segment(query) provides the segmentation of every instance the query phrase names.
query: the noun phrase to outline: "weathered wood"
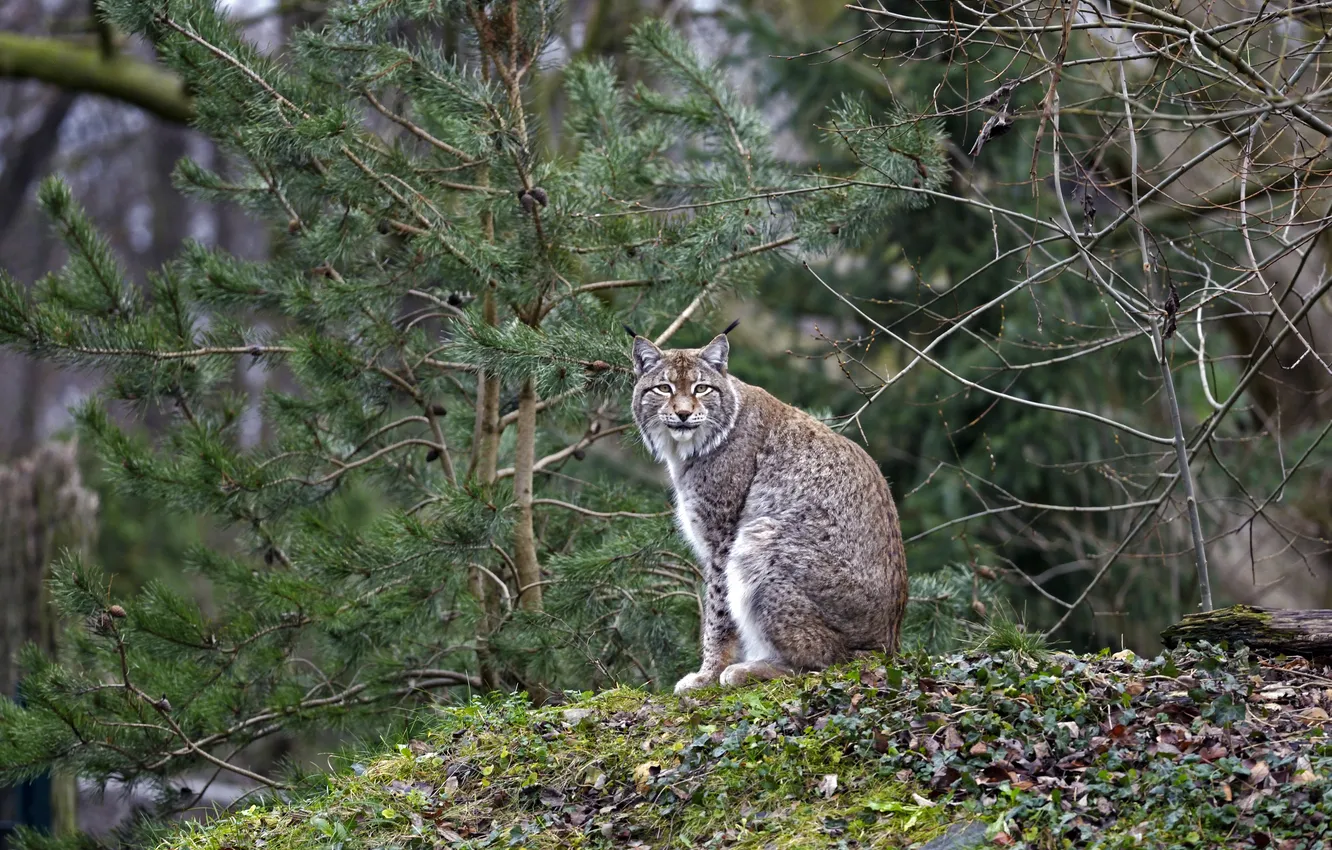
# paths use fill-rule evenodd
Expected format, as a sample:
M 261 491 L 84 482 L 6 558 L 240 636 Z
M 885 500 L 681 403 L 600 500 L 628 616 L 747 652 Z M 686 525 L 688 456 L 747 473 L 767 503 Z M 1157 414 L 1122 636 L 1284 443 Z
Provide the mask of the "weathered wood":
M 96 494 L 83 485 L 77 463 L 77 448 L 71 443 L 49 443 L 9 466 L 0 466 L 0 694 L 12 698 L 18 693 L 20 674 L 15 658 L 20 649 L 31 642 L 54 656 L 56 648 L 57 621 L 48 598 L 49 567 L 67 551 L 86 551 L 94 537 L 98 499 Z M 53 826 L 58 834 L 72 832 L 74 822 L 75 776 L 53 777 L 49 787 Z M 13 815 L 14 793 L 0 791 L 0 820 Z
M 1243 643 L 1252 649 L 1306 656 L 1332 656 L 1332 610 L 1265 609 L 1243 604 L 1209 612 L 1191 614 L 1162 632 L 1162 638 L 1168 646 L 1202 640 L 1217 643 L 1224 641 L 1233 646 Z

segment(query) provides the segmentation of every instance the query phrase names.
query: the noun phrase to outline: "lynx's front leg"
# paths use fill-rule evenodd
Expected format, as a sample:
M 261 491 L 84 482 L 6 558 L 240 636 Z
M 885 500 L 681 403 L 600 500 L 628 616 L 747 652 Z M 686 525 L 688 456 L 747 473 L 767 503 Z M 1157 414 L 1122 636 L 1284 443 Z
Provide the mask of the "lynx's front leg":
M 738 644 L 736 627 L 727 606 L 727 595 L 725 586 L 717 583 L 710 569 L 705 590 L 704 621 L 702 625 L 702 662 L 699 670 L 685 676 L 676 683 L 674 693 L 678 695 L 691 690 L 717 684 L 722 672 L 736 660 Z

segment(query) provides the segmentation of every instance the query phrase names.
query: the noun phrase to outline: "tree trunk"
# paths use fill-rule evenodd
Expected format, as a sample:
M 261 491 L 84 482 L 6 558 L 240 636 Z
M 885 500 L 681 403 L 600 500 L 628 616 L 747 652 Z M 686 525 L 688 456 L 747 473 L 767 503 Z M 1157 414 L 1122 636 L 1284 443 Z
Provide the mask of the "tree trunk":
M 490 485 L 496 482 L 500 433 L 500 382 L 498 377 L 481 371 L 477 376 L 476 417 L 468 476 L 474 476 L 483 484 Z M 473 569 L 469 577 L 470 590 L 480 610 L 476 636 L 478 671 L 484 685 L 492 691 L 500 687 L 500 673 L 490 650 L 489 639 L 499 620 L 499 597 L 488 576 L 478 569 Z M 495 292 L 488 289 L 484 294 L 482 303 L 483 321 L 492 326 L 498 324 L 498 311 Z M 488 211 L 482 213 L 482 226 L 487 241 L 494 241 L 494 215 Z M 482 168 L 477 178 L 480 185 L 489 185 L 489 166 Z
M 0 241 L 4 237 L 10 226 L 23 208 L 23 203 L 32 184 L 43 172 L 47 163 L 57 150 L 60 130 L 79 95 L 70 93 L 62 93 L 48 106 L 38 127 L 24 139 L 0 176 Z
M 1305 610 L 1267 609 L 1243 605 L 1202 613 L 1190 614 L 1161 634 L 1168 647 L 1183 642 L 1203 640 L 1218 643 L 1225 640 L 1232 646 L 1243 643 L 1252 649 L 1306 656 L 1332 656 L 1332 610 Z
M 536 548 L 533 519 L 533 494 L 534 478 L 536 409 L 537 399 L 532 379 L 528 377 L 521 386 L 518 402 L 517 433 L 515 454 L 514 495 L 519 514 L 514 533 L 514 557 L 518 590 L 517 606 L 526 611 L 541 611 L 543 599 L 540 569 Z
M 513 544 L 513 557 L 518 587 L 517 607 L 527 612 L 540 612 L 543 608 L 542 576 L 536 545 L 533 510 L 535 449 L 536 438 L 537 398 L 532 378 L 525 379 L 520 389 L 516 425 L 514 493 L 518 516 L 514 529 Z M 543 705 L 549 697 L 545 683 L 528 674 L 523 682 L 533 705 Z
M 47 581 L 51 565 L 67 551 L 86 552 L 93 540 L 98 497 L 82 485 L 74 443 L 49 443 L 9 467 L 0 466 L 0 574 L 0 692 L 12 698 L 19 692 L 20 674 L 15 657 L 20 649 L 31 642 L 53 656 L 56 650 L 57 621 L 48 598 Z M 49 784 L 51 824 L 56 834 L 70 834 L 74 829 L 76 777 L 54 777 Z M 13 818 L 20 794 L 32 792 L 34 786 L 0 792 L 0 819 Z

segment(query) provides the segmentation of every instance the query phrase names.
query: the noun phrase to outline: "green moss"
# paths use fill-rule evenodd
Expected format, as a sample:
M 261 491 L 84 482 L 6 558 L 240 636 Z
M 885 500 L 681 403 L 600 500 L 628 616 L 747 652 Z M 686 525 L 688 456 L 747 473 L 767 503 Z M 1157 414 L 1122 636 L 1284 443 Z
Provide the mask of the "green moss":
M 1205 625 L 1217 634 L 1225 634 L 1229 629 L 1242 630 L 1257 629 L 1269 626 L 1272 621 L 1271 613 L 1253 606 L 1240 604 L 1207 612 L 1198 612 L 1185 615 L 1181 621 L 1170 626 L 1162 632 L 1162 638 L 1170 646 L 1179 640 L 1193 638 L 1197 625 Z
M 335 850 L 456 847 L 601 848 L 633 846 L 770 848 L 912 846 L 933 838 L 958 821 L 985 821 L 999 842 L 1028 847 L 1253 846 L 1316 847 L 1332 816 L 1332 751 L 1304 692 L 1284 684 L 1298 673 L 1203 648 L 1147 661 L 1125 653 L 1082 658 L 1059 653 L 1039 662 L 1016 653 L 868 661 L 812 676 L 680 700 L 625 688 L 574 696 L 563 706 L 533 709 L 520 698 L 482 701 L 446 711 L 431 733 L 328 780 L 327 790 L 275 808 L 255 807 L 178 835 L 170 846 L 195 850 Z

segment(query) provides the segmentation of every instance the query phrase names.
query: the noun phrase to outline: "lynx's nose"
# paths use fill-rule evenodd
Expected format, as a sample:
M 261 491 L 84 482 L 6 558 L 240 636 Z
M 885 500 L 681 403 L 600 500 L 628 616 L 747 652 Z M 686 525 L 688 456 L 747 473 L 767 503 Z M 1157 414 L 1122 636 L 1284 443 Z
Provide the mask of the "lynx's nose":
M 685 411 L 677 410 L 675 411 L 677 418 L 681 421 L 687 421 L 691 414 L 691 411 Z

